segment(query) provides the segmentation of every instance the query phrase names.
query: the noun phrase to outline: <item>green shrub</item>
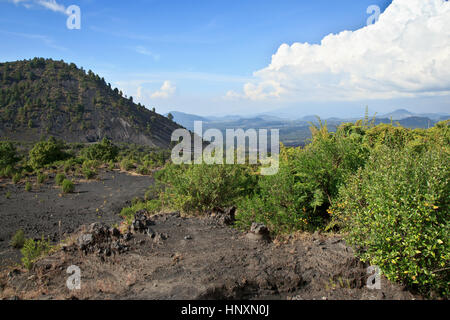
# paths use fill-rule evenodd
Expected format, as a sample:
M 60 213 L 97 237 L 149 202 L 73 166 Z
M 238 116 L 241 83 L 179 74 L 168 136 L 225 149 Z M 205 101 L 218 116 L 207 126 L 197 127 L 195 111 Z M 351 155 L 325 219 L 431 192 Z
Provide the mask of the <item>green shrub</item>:
M 238 204 L 237 224 L 240 228 L 247 229 L 254 222 L 260 222 L 266 224 L 273 233 L 287 233 L 299 230 L 310 230 L 323 229 L 328 222 L 329 217 L 326 211 L 334 198 L 338 195 L 339 188 L 358 168 L 363 166 L 368 156 L 369 150 L 361 144 L 362 135 L 357 133 L 359 129 L 358 126 L 341 126 L 336 133 L 329 133 L 325 126 L 312 127 L 313 139 L 311 144 L 304 148 L 280 148 L 280 155 L 279 170 L 276 175 L 260 177 L 255 193 L 249 195 Z
M 14 184 L 18 184 L 21 180 L 22 179 L 22 175 L 19 173 L 15 173 L 17 174 L 14 174 L 13 178 L 13 182 Z
M 32 191 L 32 186 L 31 182 L 27 181 L 25 187 L 25 191 L 30 192 Z
M 83 151 L 83 155 L 90 160 L 98 160 L 103 162 L 114 161 L 118 155 L 119 151 L 118 147 L 112 144 L 110 140 L 104 138 L 100 143 L 94 144 L 90 146 Z
M 160 212 L 162 208 L 162 204 L 160 200 L 158 199 L 153 199 L 155 200 L 145 201 L 140 201 L 133 204 L 132 206 L 128 207 L 122 209 L 120 215 L 121 216 L 128 222 L 126 223 L 131 223 L 134 218 L 135 214 L 139 211 L 143 211 L 143 210 L 149 213 L 156 213 Z
M 85 159 L 81 157 L 74 157 L 76 158 L 72 158 L 65 161 L 64 166 L 64 171 L 66 174 L 71 170 L 75 171 L 75 170 L 78 166 L 82 166 L 86 159 Z
M 10 193 L 12 192 L 8 191 L 5 196 L 6 199 L 10 199 L 12 194 Z
M 43 236 L 42 239 L 36 241 L 32 239 L 27 239 L 24 244 L 21 250 L 22 256 L 22 262 L 27 269 L 30 270 L 37 259 L 46 254 L 50 251 L 52 247 L 49 240 L 46 241 Z
M 84 174 L 85 178 L 89 180 L 94 178 L 96 176 L 96 172 L 89 168 L 85 168 L 87 167 L 83 168 L 82 167 L 83 176 Z
M 12 238 L 10 244 L 13 248 L 17 249 L 21 249 L 24 245 L 25 241 L 25 236 L 24 231 L 20 229 L 20 230 L 17 231 Z
M 20 159 L 17 155 L 17 152 L 15 146 L 10 142 L 0 142 L 0 170 L 9 166 L 13 167 Z
M 37 182 L 40 184 L 42 184 L 47 180 L 48 176 L 46 174 L 42 173 L 38 173 L 37 176 Z
M 334 224 L 341 226 L 347 234 L 347 242 L 355 247 L 361 259 L 379 267 L 389 280 L 401 282 L 426 294 L 433 290 L 449 297 L 448 279 L 450 279 L 449 263 L 450 259 L 450 243 L 448 235 L 450 234 L 449 212 L 450 176 L 450 153 L 448 147 L 417 153 L 413 147 L 400 151 L 381 146 L 374 152 L 365 168 L 359 171 L 340 192 L 340 197 L 329 211 L 334 217 Z
M 97 171 L 100 166 L 100 162 L 97 160 L 87 160 L 83 162 L 82 169 L 81 167 L 82 172 L 86 179 L 93 179 L 97 173 Z
M 60 173 L 58 173 L 55 178 L 56 185 L 61 186 L 63 182 L 66 178 L 66 176 L 64 174 Z
M 27 165 L 26 165 L 22 167 L 22 172 L 25 174 L 31 174 L 35 171 L 34 170 L 31 166 Z
M 64 147 L 65 147 L 63 142 L 56 141 L 54 138 L 51 138 L 47 141 L 43 141 L 36 143 L 29 153 L 29 163 L 33 168 L 37 169 L 42 168 L 46 165 L 50 164 L 57 161 L 63 160 L 69 157 L 67 153 L 63 151 Z
M 62 183 L 62 189 L 63 193 L 69 194 L 67 193 L 73 193 L 75 188 L 73 182 L 67 179 L 65 179 Z
M 154 200 L 154 199 L 158 199 L 161 194 L 163 191 L 163 187 L 157 180 L 154 185 L 150 186 L 145 193 L 144 197 L 145 201 Z
M 256 177 L 251 174 L 251 167 L 243 165 L 209 165 L 205 164 L 197 165 L 177 165 L 169 164 L 162 172 L 157 175 L 157 179 L 164 183 L 166 188 L 162 200 L 172 208 L 187 213 L 201 213 L 219 208 L 225 208 L 234 205 L 239 198 L 250 192 L 256 182 Z
M 142 175 L 148 175 L 152 172 L 151 171 L 148 166 L 144 165 L 139 165 L 136 170 L 136 172 Z
M 13 167 L 9 165 L 10 166 L 7 166 L 4 170 L 4 175 L 5 177 L 9 178 L 13 177 L 14 171 Z
M 113 161 L 109 161 L 108 166 L 108 170 L 113 171 L 115 168 L 115 163 Z
M 120 162 L 120 166 L 122 170 L 127 171 L 129 171 L 135 168 L 134 161 L 130 159 L 126 158 Z
M 131 207 L 126 207 L 121 210 L 120 215 L 121 216 L 129 223 L 131 223 L 133 219 L 135 214 L 135 210 Z
M 65 174 L 69 174 L 69 173 L 72 168 L 72 167 L 71 165 L 66 163 L 65 165 L 64 163 L 64 167 L 63 169 Z

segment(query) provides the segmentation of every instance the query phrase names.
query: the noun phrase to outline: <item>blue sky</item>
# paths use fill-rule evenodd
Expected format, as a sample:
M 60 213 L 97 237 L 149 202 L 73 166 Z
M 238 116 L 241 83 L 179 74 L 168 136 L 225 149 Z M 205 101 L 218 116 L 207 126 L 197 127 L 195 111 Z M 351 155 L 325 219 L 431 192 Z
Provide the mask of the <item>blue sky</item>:
M 283 56 L 279 71 L 267 70 L 256 77 L 255 72 L 266 69 L 272 63 L 272 58 L 283 44 L 290 46 L 295 43 L 320 44 L 325 36 L 346 30 L 355 31 L 366 27 L 368 5 L 378 5 L 383 13 L 392 1 L 378 0 L 305 1 L 301 0 L 184 0 L 180 1 L 168 0 L 99 1 L 85 0 L 0 0 L 0 61 L 8 61 L 32 58 L 36 56 L 64 60 L 92 70 L 148 107 L 155 107 L 162 113 L 175 110 L 206 115 L 217 114 L 248 114 L 286 109 L 295 110 L 300 116 L 313 112 L 334 115 L 360 114 L 368 103 L 373 110 L 388 111 L 395 107 L 409 107 L 414 111 L 431 110 L 425 106 L 433 103 L 433 111 L 449 111 L 449 101 L 446 88 L 439 88 L 439 94 L 432 90 L 425 95 L 410 94 L 411 87 L 401 87 L 400 93 L 375 96 L 365 99 L 355 95 L 343 98 L 332 93 L 329 100 L 312 95 L 307 97 L 304 92 L 314 92 L 301 83 L 307 76 L 298 72 L 302 67 L 297 59 L 307 59 L 308 53 L 302 49 L 298 53 L 294 50 Z M 67 15 L 61 9 L 76 4 L 81 8 L 81 30 L 70 30 L 66 28 Z M 387 92 L 393 91 L 385 88 L 386 80 L 381 76 L 376 85 Z M 420 92 L 433 85 L 428 82 L 413 90 Z M 324 86 L 328 86 L 329 76 L 321 71 L 320 76 L 324 78 Z M 279 72 L 289 68 L 300 69 L 288 74 Z M 354 90 L 342 85 L 342 91 Z M 318 79 L 315 88 L 323 86 Z M 351 41 L 347 51 L 352 52 Z M 282 79 L 290 78 L 289 83 Z

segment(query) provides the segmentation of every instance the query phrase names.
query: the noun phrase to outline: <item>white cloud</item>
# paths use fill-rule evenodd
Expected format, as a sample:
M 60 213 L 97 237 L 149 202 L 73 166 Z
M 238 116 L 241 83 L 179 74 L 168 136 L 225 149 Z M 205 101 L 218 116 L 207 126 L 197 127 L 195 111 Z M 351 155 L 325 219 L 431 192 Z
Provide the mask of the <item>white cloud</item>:
M 0 33 L 12 36 L 21 37 L 33 40 L 37 40 L 40 41 L 49 47 L 55 49 L 63 51 L 67 51 L 67 48 L 57 45 L 54 40 L 50 37 L 45 35 L 36 34 L 32 34 L 15 32 L 11 32 L 0 30 Z
M 62 13 L 66 15 L 69 14 L 66 12 L 67 8 L 64 5 L 60 4 L 55 0 L 9 0 L 12 2 L 17 5 L 22 4 L 25 8 L 29 9 L 33 7 L 33 5 L 37 5 L 45 8 L 52 11 Z
M 156 54 L 150 51 L 144 47 L 142 46 L 137 46 L 135 49 L 136 52 L 140 54 L 148 56 L 152 58 L 156 61 L 159 61 L 160 57 L 160 55 L 158 54 Z
M 450 3 L 443 0 L 394 0 L 384 12 L 376 24 L 354 31 L 344 31 L 338 34 L 331 34 L 322 39 L 321 44 L 295 43 L 291 45 L 283 44 L 273 56 L 269 66 L 254 73 L 254 80 L 245 84 L 242 93 L 228 92 L 225 98 L 243 98 L 253 100 L 268 100 L 273 99 L 291 101 L 332 100 L 386 99 L 393 98 L 442 95 L 450 94 Z
M 173 85 L 170 81 L 166 80 L 158 91 L 154 92 L 151 96 L 151 98 L 156 99 L 166 99 L 170 97 L 175 93 L 176 89 L 175 85 Z

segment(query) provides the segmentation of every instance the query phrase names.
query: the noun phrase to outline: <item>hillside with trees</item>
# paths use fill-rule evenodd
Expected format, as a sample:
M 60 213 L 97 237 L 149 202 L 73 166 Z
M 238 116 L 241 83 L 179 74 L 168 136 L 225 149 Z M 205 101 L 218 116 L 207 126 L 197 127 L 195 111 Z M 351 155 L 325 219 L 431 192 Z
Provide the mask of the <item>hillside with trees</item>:
M 0 137 L 18 141 L 37 141 L 43 138 L 51 136 L 70 142 L 97 142 L 109 137 L 113 142 L 132 143 L 154 147 L 169 147 L 171 134 L 179 126 L 167 118 L 156 113 L 154 107 L 151 111 L 144 106 L 133 102 L 133 98 L 127 96 L 90 70 L 86 71 L 72 63 L 68 64 L 63 61 L 56 61 L 50 59 L 36 58 L 29 60 L 0 63 Z

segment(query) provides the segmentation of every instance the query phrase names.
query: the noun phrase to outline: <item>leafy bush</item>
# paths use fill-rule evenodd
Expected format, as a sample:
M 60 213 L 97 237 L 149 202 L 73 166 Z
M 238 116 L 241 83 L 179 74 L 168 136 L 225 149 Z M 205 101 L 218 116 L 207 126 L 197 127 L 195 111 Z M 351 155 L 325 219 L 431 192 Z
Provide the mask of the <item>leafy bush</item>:
M 14 170 L 12 166 L 8 165 L 6 168 L 2 169 L 0 169 L 0 176 L 3 178 L 11 178 L 13 175 L 14 174 Z
M 159 197 L 163 192 L 163 187 L 160 183 L 159 181 L 156 181 L 154 185 L 150 186 L 145 193 L 144 198 L 147 201 L 152 200 L 160 198 Z
M 165 184 L 166 189 L 162 200 L 172 208 L 187 213 L 200 213 L 218 208 L 223 208 L 228 207 L 236 203 L 239 198 L 250 192 L 254 185 L 256 177 L 252 175 L 250 167 L 243 165 L 209 165 L 205 164 L 197 165 L 177 165 L 169 164 L 162 172 L 157 175 L 157 179 Z
M 248 228 L 254 222 L 261 222 L 267 225 L 273 233 L 285 233 L 300 230 L 313 230 L 324 227 L 328 223 L 329 217 L 326 211 L 334 198 L 338 195 L 339 187 L 344 184 L 349 176 L 365 163 L 369 151 L 361 143 L 362 135 L 358 133 L 357 126 L 341 126 L 336 133 L 329 133 L 326 127 L 322 125 L 318 127 L 312 127 L 313 139 L 312 143 L 304 148 L 281 148 L 278 174 L 271 176 L 261 176 L 258 183 L 255 194 L 247 196 L 238 206 L 237 225 L 242 228 Z
M 131 223 L 135 215 L 138 211 L 140 211 L 144 210 L 149 213 L 158 213 L 162 208 L 162 204 L 160 200 L 158 199 L 152 199 L 154 200 L 146 201 L 141 201 L 137 202 L 131 206 L 122 209 L 120 215 L 121 216 L 125 219 L 127 223 Z
M 108 170 L 113 171 L 115 168 L 115 163 L 113 161 L 109 161 L 108 166 Z
M 126 158 L 120 162 L 120 166 L 122 170 L 126 171 L 130 171 L 131 169 L 135 168 L 134 161 L 130 159 Z
M 9 166 L 12 167 L 21 159 L 17 156 L 17 152 L 15 146 L 10 142 L 0 142 L 0 169 L 3 169 Z
M 118 147 L 112 144 L 110 140 L 104 138 L 100 143 L 92 145 L 85 149 L 83 153 L 87 159 L 92 160 L 98 160 L 103 162 L 114 161 L 118 155 L 119 151 Z
M 375 151 L 365 168 L 358 172 L 341 191 L 339 199 L 329 211 L 334 217 L 334 223 L 342 226 L 347 233 L 347 242 L 357 248 L 359 255 L 363 261 L 379 266 L 388 279 L 404 283 L 411 287 L 415 287 L 423 293 L 428 293 L 433 290 L 447 296 L 449 295 L 448 279 L 449 279 L 450 244 L 448 236 L 450 232 L 449 214 L 450 174 L 450 153 L 448 147 L 418 153 L 412 148 L 407 148 L 400 152 L 384 146 Z
M 152 172 L 151 171 L 148 166 L 144 164 L 145 165 L 139 165 L 136 170 L 136 172 L 142 175 L 148 175 Z
M 42 184 L 47 180 L 48 176 L 46 174 L 42 173 L 38 173 L 37 176 L 37 182 L 40 184 Z
M 62 183 L 62 189 L 63 193 L 73 193 L 75 188 L 73 182 L 71 180 L 65 179 Z
M 82 166 L 82 172 L 86 179 L 93 179 L 97 173 L 97 171 L 100 166 L 100 162 L 97 160 L 85 160 Z
M 29 153 L 29 163 L 32 167 L 36 169 L 43 168 L 44 166 L 60 160 L 64 160 L 70 156 L 63 150 L 65 146 L 64 146 L 63 142 L 56 141 L 54 138 L 51 138 L 47 141 L 43 141 L 36 143 Z
M 25 241 L 25 236 L 24 231 L 20 229 L 20 230 L 17 231 L 12 238 L 10 244 L 13 248 L 17 249 L 21 249 L 24 245 Z
M 66 174 L 71 170 L 74 170 L 79 166 L 84 164 L 85 160 L 83 157 L 74 157 L 76 158 L 72 158 L 65 161 L 64 166 L 64 170 Z
M 89 180 L 94 178 L 96 174 L 96 172 L 89 168 L 85 167 L 83 169 L 82 167 L 83 176 L 84 174 L 85 178 Z
M 55 181 L 58 186 L 61 186 L 63 182 L 66 178 L 66 176 L 64 174 L 60 173 L 58 173 L 55 178 Z
M 13 182 L 14 184 L 18 184 L 21 180 L 22 179 L 22 175 L 19 173 L 15 173 L 17 174 L 14 174 L 13 178 Z
M 34 262 L 40 257 L 48 253 L 51 249 L 51 245 L 49 240 L 46 241 L 43 236 L 42 239 L 36 241 L 32 239 L 27 239 L 24 244 L 21 252 L 23 256 L 21 260 L 25 267 L 29 270 L 33 267 Z
M 27 181 L 25 187 L 25 191 L 29 192 L 32 191 L 32 186 L 31 182 Z

